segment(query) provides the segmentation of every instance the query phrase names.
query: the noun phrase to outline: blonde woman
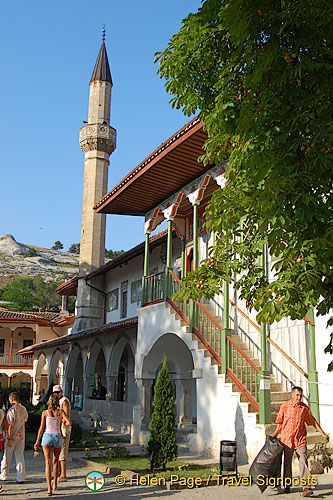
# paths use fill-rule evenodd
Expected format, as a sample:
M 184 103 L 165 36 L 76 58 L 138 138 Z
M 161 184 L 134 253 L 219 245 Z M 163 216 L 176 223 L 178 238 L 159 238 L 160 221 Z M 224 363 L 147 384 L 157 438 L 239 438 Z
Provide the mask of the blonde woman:
M 43 450 L 45 461 L 45 473 L 48 489 L 48 496 L 52 495 L 51 473 L 52 451 L 53 449 L 53 490 L 56 490 L 57 486 L 57 482 L 59 462 L 59 457 L 62 445 L 61 425 L 63 422 L 67 425 L 72 425 L 65 413 L 60 410 L 58 397 L 57 394 L 52 394 L 48 401 L 48 409 L 42 412 L 41 423 L 34 448 L 37 452 L 40 442 Z

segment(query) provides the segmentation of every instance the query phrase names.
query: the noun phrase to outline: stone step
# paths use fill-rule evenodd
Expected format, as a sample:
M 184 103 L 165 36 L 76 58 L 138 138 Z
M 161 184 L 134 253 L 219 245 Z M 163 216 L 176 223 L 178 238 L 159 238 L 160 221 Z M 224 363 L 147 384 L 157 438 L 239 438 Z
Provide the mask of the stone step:
M 288 392 L 272 392 L 272 389 L 271 391 L 271 401 L 274 402 L 281 402 L 281 403 L 290 399 L 290 393 Z M 271 386 L 273 385 L 272 383 Z

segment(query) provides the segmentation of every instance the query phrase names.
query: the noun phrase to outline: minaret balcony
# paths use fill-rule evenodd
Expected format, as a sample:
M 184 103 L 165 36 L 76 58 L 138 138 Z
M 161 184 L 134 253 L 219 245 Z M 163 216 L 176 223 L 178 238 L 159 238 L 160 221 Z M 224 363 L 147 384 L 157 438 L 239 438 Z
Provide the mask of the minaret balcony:
M 116 130 L 112 127 L 106 124 L 100 123 L 94 124 L 88 124 L 83 126 L 80 130 L 79 140 L 80 146 L 83 152 L 86 152 L 96 150 L 102 151 L 107 153 L 110 155 L 114 150 L 116 146 Z

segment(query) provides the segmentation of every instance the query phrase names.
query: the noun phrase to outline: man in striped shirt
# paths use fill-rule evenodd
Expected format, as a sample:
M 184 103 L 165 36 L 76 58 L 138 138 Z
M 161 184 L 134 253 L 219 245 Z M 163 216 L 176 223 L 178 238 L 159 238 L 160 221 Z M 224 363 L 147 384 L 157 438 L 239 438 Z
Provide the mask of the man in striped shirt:
M 311 477 L 308 467 L 306 439 L 307 439 L 307 430 L 305 424 L 314 426 L 324 437 L 328 437 L 322 429 L 312 414 L 308 406 L 302 402 L 303 392 L 302 388 L 296 386 L 292 388 L 291 399 L 282 404 L 278 415 L 276 421 L 278 425 L 273 437 L 277 437 L 281 431 L 281 441 L 284 446 L 284 477 L 285 493 L 290 493 L 290 486 L 292 478 L 292 458 L 294 450 L 299 460 L 300 476 L 306 480 L 302 495 L 306 497 L 313 494 L 309 480 Z M 286 482 L 287 477 L 291 480 Z

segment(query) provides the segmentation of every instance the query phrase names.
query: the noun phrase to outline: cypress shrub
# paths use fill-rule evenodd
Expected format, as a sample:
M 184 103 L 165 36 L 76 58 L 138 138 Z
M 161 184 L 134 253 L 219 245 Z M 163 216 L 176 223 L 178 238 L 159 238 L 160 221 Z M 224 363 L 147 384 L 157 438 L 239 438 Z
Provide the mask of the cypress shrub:
M 150 433 L 147 450 L 149 456 L 153 455 L 152 460 L 154 467 L 163 467 L 164 471 L 167 462 L 175 459 L 178 454 L 178 449 L 176 441 L 176 416 L 174 410 L 174 396 L 173 385 L 169 378 L 168 370 L 165 356 L 164 355 L 162 367 L 159 373 L 155 387 L 154 400 L 154 408 L 149 426 Z

